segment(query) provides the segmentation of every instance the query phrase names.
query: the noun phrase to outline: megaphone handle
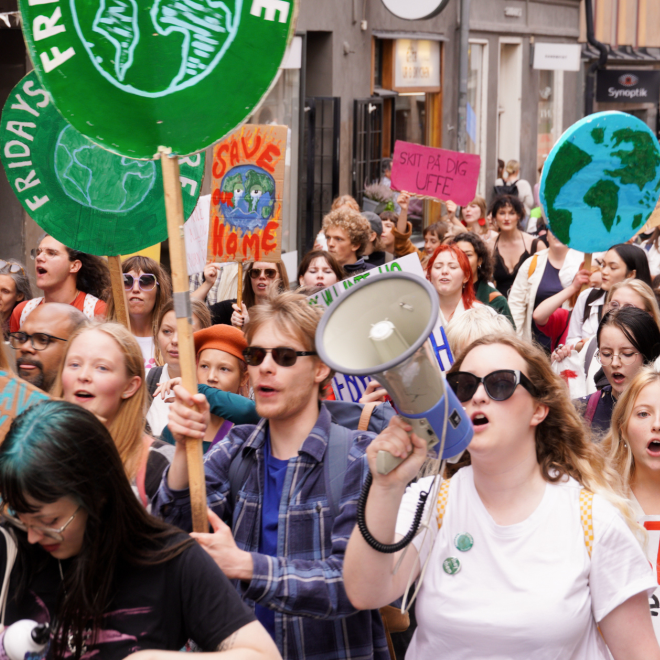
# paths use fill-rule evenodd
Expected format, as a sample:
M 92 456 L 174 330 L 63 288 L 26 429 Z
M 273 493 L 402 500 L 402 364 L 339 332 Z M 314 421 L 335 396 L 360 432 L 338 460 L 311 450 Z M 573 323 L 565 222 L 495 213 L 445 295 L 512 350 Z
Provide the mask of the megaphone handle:
M 386 451 L 382 450 L 377 453 L 377 463 L 376 465 L 378 473 L 383 475 L 387 475 L 405 460 L 404 458 L 396 457 Z

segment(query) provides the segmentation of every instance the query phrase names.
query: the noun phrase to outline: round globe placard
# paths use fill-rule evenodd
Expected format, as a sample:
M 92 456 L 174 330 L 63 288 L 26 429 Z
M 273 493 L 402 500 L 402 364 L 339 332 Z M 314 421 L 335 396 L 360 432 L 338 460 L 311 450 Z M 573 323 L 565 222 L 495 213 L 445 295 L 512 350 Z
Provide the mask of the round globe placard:
M 274 83 L 295 23 L 296 0 L 141 0 L 20 0 L 24 34 L 37 74 L 65 119 L 84 135 L 113 152 L 132 158 L 153 159 L 160 146 L 170 147 L 179 156 L 196 152 L 219 140 L 246 119 Z
M 61 117 L 33 70 L 19 82 L 7 99 L 0 120 L 0 155 L 10 185 L 28 214 L 46 231 L 71 248 L 98 255 L 128 254 L 145 248 L 168 238 L 161 168 L 153 161 L 131 159 L 112 153 L 90 141 Z M 182 191 L 185 218 L 191 215 L 199 197 L 204 171 L 204 159 L 202 153 L 180 159 Z
M 620 112 L 602 112 L 583 118 L 565 132 L 551 151 L 544 166 L 540 187 L 540 197 L 552 232 L 560 241 L 574 249 L 587 253 L 604 251 L 616 244 L 626 242 L 640 230 L 655 208 L 660 194 L 660 149 L 656 137 L 646 124 L 632 115 Z

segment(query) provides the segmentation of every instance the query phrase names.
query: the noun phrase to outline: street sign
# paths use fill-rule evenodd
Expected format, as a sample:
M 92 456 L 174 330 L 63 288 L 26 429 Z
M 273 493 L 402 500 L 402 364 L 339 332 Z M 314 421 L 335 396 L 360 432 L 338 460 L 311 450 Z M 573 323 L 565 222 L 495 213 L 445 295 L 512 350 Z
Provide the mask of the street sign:
M 26 211 L 42 229 L 70 248 L 102 256 L 132 253 L 165 240 L 167 235 L 162 174 L 154 162 L 127 158 L 111 153 L 90 141 L 61 117 L 34 72 L 30 71 L 9 94 L 0 119 L 0 156 L 10 185 Z M 200 192 L 204 171 L 204 159 L 201 153 L 180 160 L 184 214 L 187 219 L 193 211 Z
M 180 156 L 196 152 L 219 140 L 246 119 L 274 83 L 294 26 L 297 7 L 295 0 L 241 0 L 186 2 L 171 0 L 19 0 L 24 33 L 33 64 L 45 89 L 51 94 L 58 110 L 77 130 L 107 149 L 130 158 L 153 159 L 162 144 Z

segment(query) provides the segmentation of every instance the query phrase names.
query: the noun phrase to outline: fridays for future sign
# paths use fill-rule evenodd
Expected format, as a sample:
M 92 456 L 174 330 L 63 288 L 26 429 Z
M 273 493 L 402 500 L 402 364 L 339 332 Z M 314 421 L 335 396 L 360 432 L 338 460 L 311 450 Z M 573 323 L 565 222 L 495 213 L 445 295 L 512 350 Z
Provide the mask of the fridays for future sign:
M 40 83 L 35 72 L 31 70 L 9 94 L 0 119 L 0 156 L 10 185 L 26 211 L 41 228 L 71 248 L 98 255 L 112 255 L 133 253 L 163 241 L 167 238 L 167 229 L 161 168 L 152 161 L 135 160 L 111 153 L 89 140 L 64 120 L 55 108 L 48 94 Z M 184 218 L 192 213 L 200 193 L 205 164 L 202 153 L 179 159 Z
M 26 43 L 37 74 L 65 119 L 84 135 L 109 150 L 131 158 L 152 159 L 162 144 L 178 155 L 189 155 L 214 143 L 243 122 L 275 83 L 285 50 L 293 35 L 297 10 L 297 0 L 200 0 L 196 2 L 171 0 L 19 0 Z
M 345 279 L 307 298 L 310 303 L 326 309 L 338 298 L 348 291 L 352 286 L 366 279 L 372 279 L 389 272 L 408 272 L 425 279 L 425 274 L 417 254 L 410 254 L 368 271 Z M 337 400 L 357 402 L 363 395 L 371 378 L 336 373 L 332 381 L 333 390 Z M 429 339 L 430 340 L 440 368 L 444 372 L 450 368 L 454 361 L 441 320 L 439 316 L 436 326 Z
M 416 196 L 433 198 L 446 201 L 450 200 L 461 206 L 469 205 L 475 199 L 480 167 L 480 159 L 478 155 L 462 153 L 400 141 L 396 141 L 393 157 L 391 181 L 393 189 L 410 193 Z

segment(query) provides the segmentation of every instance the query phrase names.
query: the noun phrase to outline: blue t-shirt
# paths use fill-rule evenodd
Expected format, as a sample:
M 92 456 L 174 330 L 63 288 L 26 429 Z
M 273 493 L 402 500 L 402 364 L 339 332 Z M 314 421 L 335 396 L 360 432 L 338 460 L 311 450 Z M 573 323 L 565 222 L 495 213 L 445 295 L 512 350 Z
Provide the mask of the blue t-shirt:
M 286 473 L 288 461 L 275 458 L 271 455 L 269 431 L 267 432 L 264 447 L 264 489 L 262 509 L 261 531 L 258 552 L 269 556 L 277 556 L 277 543 L 279 510 Z M 275 638 L 274 611 L 266 607 L 257 604 L 255 608 L 255 615 L 269 633 L 274 640 Z

